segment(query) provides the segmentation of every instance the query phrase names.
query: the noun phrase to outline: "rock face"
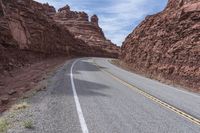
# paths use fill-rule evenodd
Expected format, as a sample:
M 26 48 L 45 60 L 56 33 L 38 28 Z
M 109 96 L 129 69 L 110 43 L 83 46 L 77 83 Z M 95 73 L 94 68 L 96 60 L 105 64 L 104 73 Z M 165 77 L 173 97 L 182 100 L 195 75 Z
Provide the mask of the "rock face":
M 45 57 L 45 55 L 50 54 L 52 55 L 57 54 L 62 54 L 68 56 L 74 54 L 75 49 L 79 46 L 84 44 L 84 42 L 80 40 L 74 38 L 74 36 L 66 29 L 59 25 L 51 19 L 51 15 L 56 14 L 55 9 L 47 4 L 42 4 L 35 2 L 31 0 L 0 0 L 0 60 L 0 72 L 7 70 L 12 70 L 13 67 L 21 67 L 27 62 L 31 62 L 34 60 Z
M 53 16 L 59 16 L 66 15 L 66 19 L 74 18 L 78 18 L 77 20 L 81 22 L 84 21 L 86 22 L 88 20 L 88 16 L 85 12 L 79 13 L 72 13 L 67 14 L 67 10 L 70 10 L 69 7 L 65 7 L 59 10 L 59 12 L 57 15 L 55 8 L 47 4 L 41 4 L 32 0 L 0 0 L 0 64 L 0 73 L 4 70 L 11 70 L 15 66 L 21 67 L 27 62 L 32 62 L 40 58 L 46 58 L 46 56 L 54 56 L 58 55 L 71 56 L 107 56 L 112 57 L 112 52 L 109 53 L 106 51 L 97 47 L 91 47 L 86 43 L 82 40 L 72 34 L 66 27 L 61 24 L 54 21 Z M 102 36 L 103 34 L 102 30 L 101 32 Z M 74 26 L 75 30 L 77 28 Z M 98 29 L 94 26 L 98 30 Z
M 69 6 L 67 5 L 57 11 L 59 12 L 54 15 L 54 20 L 58 23 L 64 26 L 77 38 L 82 40 L 90 46 L 93 51 L 90 52 L 94 53 L 98 53 L 99 50 L 99 56 L 103 56 L 101 55 L 112 57 L 118 57 L 118 54 L 120 49 L 109 40 L 106 39 L 102 30 L 99 26 L 98 21 L 98 17 L 95 15 L 92 16 L 90 22 L 88 15 L 84 12 L 79 12 L 71 11 Z
M 75 39 L 73 35 L 66 29 L 61 26 L 55 22 L 54 21 L 51 17 L 52 14 L 56 13 L 54 8 L 46 4 L 43 5 L 39 3 L 35 2 L 31 0 L 11 0 L 7 1 L 3 0 L 1 6 L 2 4 L 3 10 L 3 18 L 8 26 L 4 27 L 10 32 L 9 36 L 12 36 L 13 40 L 15 40 L 17 45 L 19 49 L 28 50 L 39 52 L 48 53 L 53 54 L 51 53 L 68 54 L 74 45 L 81 43 L 82 42 L 77 39 Z
M 149 16 L 128 36 L 123 44 L 122 48 L 122 52 L 121 59 L 130 67 L 135 70 L 150 76 L 157 79 L 165 80 L 198 90 L 200 90 L 200 25 L 200 0 L 169 0 L 167 7 L 161 12 L 155 15 Z

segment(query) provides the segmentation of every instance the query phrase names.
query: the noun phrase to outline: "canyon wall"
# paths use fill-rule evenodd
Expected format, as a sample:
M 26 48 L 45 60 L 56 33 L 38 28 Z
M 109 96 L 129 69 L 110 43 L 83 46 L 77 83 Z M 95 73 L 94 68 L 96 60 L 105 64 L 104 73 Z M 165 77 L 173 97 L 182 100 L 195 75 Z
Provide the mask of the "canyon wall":
M 76 40 L 70 32 L 57 24 L 49 17 L 47 5 L 43 5 L 39 3 L 35 2 L 31 0 L 2 0 L 1 4 L 3 8 L 3 17 L 6 21 L 7 25 L 6 29 L 10 32 L 12 37 L 16 42 L 17 45 L 19 49 L 37 51 L 37 52 L 50 53 L 56 53 L 56 52 L 60 53 L 69 54 L 66 52 L 69 48 L 74 42 L 77 43 Z M 55 10 L 52 6 L 52 12 L 55 12 Z
M 145 20 L 127 37 L 123 44 L 122 49 L 121 60 L 132 69 L 139 72 L 151 77 L 159 80 L 166 81 L 187 87 L 191 88 L 194 90 L 200 90 L 200 25 L 200 0 L 169 0 L 168 4 L 164 10 L 158 14 L 147 16 Z
M 45 58 L 47 54 L 52 56 L 57 55 L 62 55 L 66 56 L 77 55 L 77 54 L 82 55 L 84 50 L 88 51 L 85 49 L 87 46 L 84 42 L 80 40 L 75 38 L 69 31 L 60 25 L 55 22 L 50 16 L 56 13 L 55 8 L 46 4 L 41 4 L 31 0 L 0 0 L 0 6 L 0 38 L 0 71 L 7 70 L 12 70 L 13 67 L 21 67 L 27 62 L 31 63 L 41 58 Z
M 61 23 L 57 22 L 53 18 L 62 12 L 62 10 L 57 13 L 54 7 L 47 4 L 43 4 L 36 2 L 32 0 L 0 0 L 0 73 L 4 71 L 9 71 L 16 67 L 23 67 L 27 62 L 32 63 L 38 60 L 42 60 L 49 56 L 67 56 L 65 57 L 74 56 L 98 56 L 117 57 L 117 53 L 115 53 L 116 50 L 111 48 L 116 48 L 116 46 L 110 46 L 110 50 L 104 50 L 104 47 L 98 46 L 95 44 L 90 46 L 91 41 L 86 41 L 82 38 L 77 37 L 69 28 L 65 26 Z M 97 31 L 92 32 L 88 32 L 87 34 L 95 34 L 95 32 L 98 32 L 99 36 L 104 36 L 102 31 L 98 31 L 97 24 L 96 26 L 90 26 Z M 84 18 L 88 14 L 84 13 L 76 15 L 84 15 L 79 18 Z M 79 23 L 83 23 L 81 19 L 80 19 L 75 22 Z M 101 43 L 103 46 L 107 41 L 103 40 Z M 94 22 L 97 18 L 93 18 Z M 70 25 L 75 27 L 76 29 L 75 25 Z M 65 19 L 70 19 L 69 17 Z M 85 25 L 81 27 L 84 28 Z M 119 48 L 116 49 L 119 50 Z M 61 10 L 65 9 L 60 9 Z

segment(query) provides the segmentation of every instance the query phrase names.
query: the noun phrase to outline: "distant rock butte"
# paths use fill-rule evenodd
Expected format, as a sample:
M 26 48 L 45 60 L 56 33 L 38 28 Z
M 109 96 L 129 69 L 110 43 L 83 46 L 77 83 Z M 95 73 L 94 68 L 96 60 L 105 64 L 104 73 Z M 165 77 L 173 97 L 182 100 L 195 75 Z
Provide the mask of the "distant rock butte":
M 56 55 L 57 56 L 92 56 L 113 57 L 117 57 L 118 55 L 119 48 L 112 44 L 110 41 L 106 40 L 101 29 L 98 26 L 98 18 L 94 15 L 92 22 L 88 22 L 88 15 L 83 12 L 80 13 L 76 12 L 70 12 L 70 8 L 67 6 L 58 10 L 60 11 L 57 13 L 54 7 L 47 4 L 43 4 L 36 2 L 32 0 L 0 0 L 0 64 L 0 73 L 4 70 L 12 70 L 13 67 L 19 67 L 23 66 L 27 62 L 34 62 L 33 59 L 40 59 L 43 54 L 44 59 L 48 55 L 52 56 Z M 67 25 L 63 25 L 63 23 L 69 23 L 70 29 Z M 77 30 L 77 28 L 81 28 L 84 30 Z M 82 32 L 87 32 L 87 36 Z M 52 18 L 57 18 L 55 20 Z M 69 21 L 64 20 L 68 19 Z M 83 38 L 87 37 L 88 39 Z M 78 25 L 74 25 L 74 23 Z M 94 42 L 97 41 L 98 43 Z
M 161 12 L 155 15 L 147 16 L 145 20 L 127 37 L 123 44 L 122 48 L 122 52 L 121 59 L 130 67 L 135 70 L 157 79 L 168 81 L 198 90 L 200 90 L 200 25 L 200 0 L 169 0 L 167 7 Z
M 109 40 L 106 39 L 102 30 L 99 26 L 98 22 L 98 18 L 97 15 L 93 15 L 89 21 L 88 13 L 87 15 L 85 12 L 81 12 L 71 11 L 69 6 L 67 5 L 64 7 L 59 9 L 57 13 L 53 17 L 56 22 L 64 26 L 77 38 L 82 40 L 90 46 L 92 47 L 95 46 L 96 48 L 105 50 L 112 55 L 114 56 L 112 57 L 118 57 L 118 55 L 120 52 L 120 48 L 118 47 Z

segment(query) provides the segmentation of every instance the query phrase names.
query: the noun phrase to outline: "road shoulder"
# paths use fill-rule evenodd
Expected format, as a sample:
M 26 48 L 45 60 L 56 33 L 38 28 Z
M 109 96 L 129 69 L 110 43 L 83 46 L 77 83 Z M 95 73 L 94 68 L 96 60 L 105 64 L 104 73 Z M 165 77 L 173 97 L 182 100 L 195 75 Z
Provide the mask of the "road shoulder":
M 26 107 L 17 109 L 12 109 L 4 113 L 1 119 L 5 119 L 8 123 L 8 128 L 7 133 L 30 133 L 43 132 L 54 133 L 59 131 L 59 133 L 70 132 L 79 132 L 80 130 L 77 113 L 74 110 L 76 109 L 72 95 L 72 91 L 70 90 L 71 86 L 69 78 L 69 74 L 68 72 L 71 65 L 71 60 L 69 60 L 61 67 L 56 70 L 47 80 L 47 85 L 46 89 L 39 91 L 31 96 L 17 102 L 13 107 L 26 103 Z M 72 127 L 65 127 L 68 125 L 75 125 Z

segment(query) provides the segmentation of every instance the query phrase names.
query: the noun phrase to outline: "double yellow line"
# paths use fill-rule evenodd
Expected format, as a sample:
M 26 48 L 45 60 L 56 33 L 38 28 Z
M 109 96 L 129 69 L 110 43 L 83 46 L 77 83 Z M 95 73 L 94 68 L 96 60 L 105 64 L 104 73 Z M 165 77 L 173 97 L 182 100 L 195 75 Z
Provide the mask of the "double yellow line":
M 107 74 L 114 79 L 119 82 L 131 89 L 135 91 L 149 99 L 162 106 L 170 110 L 183 117 L 187 119 L 193 123 L 199 125 L 200 127 L 200 119 L 196 118 L 193 116 L 173 106 L 161 100 L 150 94 L 135 86 L 117 77 L 111 73 L 105 70 L 101 69 L 99 65 L 93 60 L 94 63 L 97 67 L 99 69 L 103 72 Z

